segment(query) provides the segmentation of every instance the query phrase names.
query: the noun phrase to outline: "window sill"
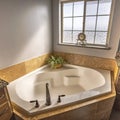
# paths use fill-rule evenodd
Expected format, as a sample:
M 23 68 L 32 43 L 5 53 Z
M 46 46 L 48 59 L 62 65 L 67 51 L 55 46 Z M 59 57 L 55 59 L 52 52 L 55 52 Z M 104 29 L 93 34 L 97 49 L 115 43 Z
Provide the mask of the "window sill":
M 80 45 L 82 44 L 78 45 L 75 43 L 58 43 L 58 45 L 65 46 L 79 47 L 84 48 L 88 48 L 97 49 L 110 50 L 112 48 L 108 46 L 104 46 L 100 45 L 102 46 L 98 45 L 89 45 L 91 44 Z

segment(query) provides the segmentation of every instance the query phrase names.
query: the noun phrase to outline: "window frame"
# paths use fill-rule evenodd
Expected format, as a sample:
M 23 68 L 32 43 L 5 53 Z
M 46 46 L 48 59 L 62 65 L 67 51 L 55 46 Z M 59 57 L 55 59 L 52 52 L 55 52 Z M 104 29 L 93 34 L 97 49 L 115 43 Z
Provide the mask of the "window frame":
M 64 42 L 63 41 L 63 30 L 64 32 L 63 27 L 63 17 L 64 19 L 63 12 L 63 4 L 66 3 L 76 2 L 81 1 L 85 2 L 83 15 L 83 23 L 82 28 L 83 26 L 82 30 L 84 33 L 85 29 L 85 25 L 86 13 L 86 3 L 85 1 L 87 0 L 61 0 L 60 3 L 60 19 L 61 23 L 60 24 L 61 28 L 60 33 L 60 38 L 62 39 L 60 39 L 58 44 L 60 45 L 69 46 L 75 46 L 80 47 L 91 48 L 102 49 L 106 49 L 108 50 L 112 48 L 109 46 L 110 42 L 110 36 L 112 23 L 113 15 L 114 8 L 113 1 L 115 0 L 112 0 L 110 11 L 109 17 L 108 28 L 106 32 L 105 30 L 106 33 L 107 31 L 106 39 L 106 44 L 103 45 L 101 44 L 88 43 L 84 45 L 77 45 L 76 43 Z M 95 14 L 97 15 L 89 15 L 92 16 L 97 16 L 95 17 L 102 16 L 106 16 L 109 14 L 105 15 L 101 15 Z M 94 32 L 97 32 L 95 27 Z M 74 31 L 72 27 L 72 32 Z M 91 0 L 89 1 L 93 1 L 95 0 Z M 98 4 L 99 6 L 99 1 Z M 74 12 L 73 10 L 72 12 Z M 73 15 L 72 17 L 74 17 Z M 104 31 L 101 31 L 103 32 L 104 32 Z M 98 7 L 97 8 L 98 10 Z M 73 27 L 73 24 L 72 25 Z M 96 25 L 95 26 L 96 28 Z

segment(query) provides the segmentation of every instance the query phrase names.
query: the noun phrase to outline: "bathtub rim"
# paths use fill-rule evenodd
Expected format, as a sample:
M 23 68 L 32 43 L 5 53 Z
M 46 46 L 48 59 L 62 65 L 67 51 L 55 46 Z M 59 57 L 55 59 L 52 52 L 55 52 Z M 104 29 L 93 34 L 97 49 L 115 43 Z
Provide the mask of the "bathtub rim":
M 77 101 L 71 103 L 70 104 L 75 104 L 80 102 L 81 103 L 96 98 L 96 97 L 99 97 L 109 94 L 112 92 L 112 88 L 111 91 L 108 92 L 106 93 L 105 93 L 95 96 L 94 97 L 86 98 L 85 99 Z M 23 109 L 23 108 L 22 108 L 13 102 L 13 104 L 14 106 L 17 106 L 25 112 L 31 116 L 36 115 L 38 112 L 41 113 L 41 114 L 47 111 L 50 111 L 45 109 L 46 110 L 39 111 L 34 113 L 31 113 Z M 48 65 L 46 65 L 42 67 L 37 69 L 38 69 L 28 74 L 21 77 L 20 78 L 23 78 L 30 75 L 30 74 L 32 74 L 37 71 L 40 70 L 48 66 Z M 62 107 L 65 107 L 68 106 L 69 104 L 63 105 L 59 107 L 60 108 L 61 107 L 62 108 Z M 95 70 L 95 71 L 98 70 L 98 71 L 102 69 L 93 69 L 93 68 L 89 68 L 89 69 Z M 70 65 L 72 67 L 76 68 L 76 66 L 75 65 Z M 52 109 L 53 110 L 53 109 L 56 109 L 56 107 L 50 109 L 50 110 Z M 69 66 L 69 64 L 66 64 L 65 66 Z M 77 67 L 83 67 L 83 66 L 77 66 Z M 41 71 L 40 73 L 44 72 L 44 71 Z M 112 82 L 111 82 L 111 86 L 112 86 Z M 88 68 L 88 67 L 85 67 L 85 68 Z M 73 68 L 72 68 L 73 69 Z M 102 70 L 103 71 L 103 70 Z M 19 78 L 18 78 L 19 79 Z M 17 79 L 16 79 L 17 80 Z M 112 80 L 111 80 L 112 81 Z M 58 106 L 57 106 L 58 107 Z
M 16 115 L 23 119 L 27 119 L 25 120 L 31 119 L 35 119 L 37 118 L 42 119 L 54 116 L 60 114 L 64 113 L 69 111 L 78 109 L 88 105 L 94 104 L 103 101 L 107 99 L 114 99 L 115 101 L 116 92 L 113 79 L 113 73 L 111 70 L 112 78 L 112 91 L 110 93 L 96 97 L 95 99 L 83 102 L 84 103 L 79 102 L 71 105 L 72 106 L 68 106 L 62 107 L 56 110 L 54 109 L 51 111 L 46 111 L 45 113 L 43 112 L 44 113 L 34 114 L 29 114 L 17 105 L 14 103 L 12 103 L 13 107 L 13 110 Z

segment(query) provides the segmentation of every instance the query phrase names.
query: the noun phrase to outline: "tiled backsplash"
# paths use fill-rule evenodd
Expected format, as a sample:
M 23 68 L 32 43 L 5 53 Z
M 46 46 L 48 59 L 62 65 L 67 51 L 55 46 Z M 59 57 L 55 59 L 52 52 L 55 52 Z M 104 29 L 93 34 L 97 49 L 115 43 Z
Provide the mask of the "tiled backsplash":
M 5 68 L 1 70 L 0 71 L 0 78 L 7 81 L 8 82 L 10 82 L 28 73 L 42 66 L 46 63 L 46 59 L 50 56 L 50 54 L 47 54 L 43 55 L 39 57 L 26 61 L 12 66 Z
M 110 70 L 114 72 L 114 80 L 116 79 L 118 70 L 117 64 L 115 60 L 113 59 L 102 58 L 90 56 L 83 55 L 77 54 L 66 53 L 58 52 L 54 52 L 55 55 L 59 55 L 63 57 L 68 63 L 76 65 L 84 66 L 94 68 Z M 8 82 L 10 82 L 30 72 L 44 65 L 45 63 L 46 65 L 46 59 L 52 54 L 46 54 L 44 55 L 43 55 L 39 57 L 23 62 L 9 67 L 7 68 L 3 68 L 5 69 L 0 70 L 0 78 L 7 81 Z
M 118 70 L 117 64 L 115 59 L 102 58 L 93 56 L 82 55 L 78 54 L 67 53 L 59 52 L 54 52 L 54 55 L 59 55 L 63 57 L 67 62 L 71 64 L 83 66 L 92 68 L 103 69 L 110 70 L 114 72 L 114 79 L 115 81 L 117 76 Z

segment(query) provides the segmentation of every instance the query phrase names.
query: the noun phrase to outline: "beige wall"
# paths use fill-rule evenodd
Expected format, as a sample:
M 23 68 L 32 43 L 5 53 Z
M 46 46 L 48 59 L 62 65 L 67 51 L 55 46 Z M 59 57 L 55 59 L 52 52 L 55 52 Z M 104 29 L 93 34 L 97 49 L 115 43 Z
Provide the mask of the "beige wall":
M 83 54 L 84 55 L 94 56 L 106 58 L 112 58 L 112 60 L 115 56 L 118 45 L 118 41 L 120 38 L 120 12 L 119 14 L 120 8 L 120 0 L 113 0 L 113 1 L 115 4 L 114 9 L 115 7 L 113 14 L 113 19 L 111 31 L 110 40 L 110 44 L 111 50 L 103 50 L 99 49 L 85 48 L 76 47 L 66 46 L 58 45 L 58 39 L 60 38 L 59 31 L 60 28 L 59 23 L 60 22 L 59 19 L 59 0 L 53 0 L 53 22 L 54 24 L 53 29 L 54 33 L 53 37 L 54 41 L 54 51 L 64 52 L 71 53 Z
M 51 6 L 51 0 L 0 0 L 0 69 L 5 68 L 12 65 L 23 62 L 24 61 L 43 55 L 52 51 L 52 35 Z

